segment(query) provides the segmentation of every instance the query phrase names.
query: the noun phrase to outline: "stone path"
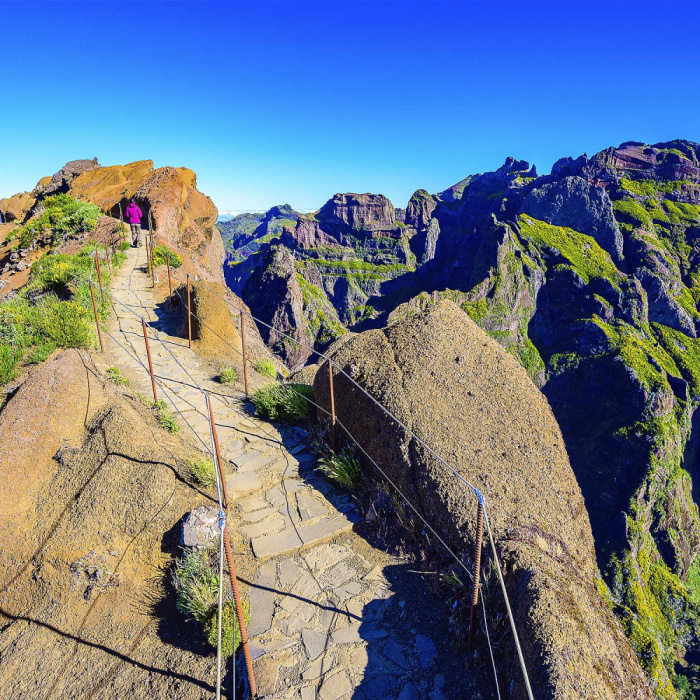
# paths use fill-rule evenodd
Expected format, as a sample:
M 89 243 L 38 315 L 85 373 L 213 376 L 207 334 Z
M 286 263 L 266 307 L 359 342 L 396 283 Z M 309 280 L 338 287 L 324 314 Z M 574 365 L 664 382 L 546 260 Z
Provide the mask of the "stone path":
M 145 248 L 127 250 L 127 260 L 113 281 L 112 294 L 129 309 L 114 304 L 109 330 L 126 349 L 106 337 L 109 362 L 122 370 L 136 389 L 150 396 L 150 379 L 136 358 L 147 364 L 140 315 L 161 330 L 150 341 L 155 374 L 168 381 L 159 396 L 174 404 L 209 449 L 209 430 L 205 402 L 198 385 L 211 394 L 225 467 L 230 502 L 228 520 L 232 538 L 248 551 L 242 571 L 249 574 L 251 650 L 260 697 L 332 700 L 343 698 L 425 698 L 464 697 L 445 681 L 463 675 L 464 664 L 445 644 L 444 621 L 430 616 L 429 594 L 419 575 L 407 571 L 407 564 L 375 548 L 352 530 L 358 517 L 351 499 L 313 471 L 314 458 L 306 447 L 307 432 L 300 428 L 274 426 L 256 419 L 245 407 L 240 393 L 213 382 L 212 370 L 187 347 L 187 341 L 169 333 L 175 320 L 157 306 L 146 271 Z M 178 362 L 190 373 L 189 379 Z

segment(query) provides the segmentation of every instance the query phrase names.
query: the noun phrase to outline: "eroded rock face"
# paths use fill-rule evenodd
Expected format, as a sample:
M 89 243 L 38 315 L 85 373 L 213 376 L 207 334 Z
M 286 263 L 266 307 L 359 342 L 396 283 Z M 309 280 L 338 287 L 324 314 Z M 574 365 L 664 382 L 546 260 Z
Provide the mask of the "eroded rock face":
M 69 191 L 72 183 L 80 174 L 94 170 L 100 167 L 97 158 L 91 160 L 85 159 L 70 161 L 51 177 L 50 181 L 44 186 L 42 194 L 46 196 Z
M 652 698 L 646 679 L 620 626 L 596 590 L 593 540 L 583 499 L 569 462 L 561 433 L 547 402 L 512 356 L 487 336 L 455 305 L 444 300 L 421 314 L 382 330 L 367 331 L 348 340 L 333 354 L 333 360 L 437 452 L 486 495 L 489 518 L 504 559 L 508 587 L 536 697 L 571 698 Z M 455 549 L 470 557 L 475 529 L 476 503 L 473 494 L 408 433 L 393 423 L 341 373 L 335 378 L 335 403 L 338 419 L 408 497 Z M 328 409 L 328 391 L 324 373 L 320 371 L 314 385 L 316 401 Z M 524 694 L 516 679 L 515 697 Z M 520 678 L 515 665 L 509 678 Z
M 375 232 L 396 230 L 394 208 L 391 202 L 384 195 L 347 193 L 349 194 L 337 194 L 322 207 L 318 214 L 318 218 L 327 227 L 334 229 L 352 228 L 358 231 Z
M 33 193 L 26 192 L 19 193 L 11 197 L 0 199 L 0 216 L 2 219 L 2 223 L 12 223 L 21 224 L 36 201 L 36 198 Z
M 524 200 L 521 211 L 536 218 L 557 226 L 564 226 L 592 236 L 604 250 L 608 251 L 615 260 L 622 259 L 623 249 L 622 234 L 613 214 L 612 203 L 605 189 L 593 186 L 582 177 L 566 177 L 561 180 L 547 183 L 530 191 Z

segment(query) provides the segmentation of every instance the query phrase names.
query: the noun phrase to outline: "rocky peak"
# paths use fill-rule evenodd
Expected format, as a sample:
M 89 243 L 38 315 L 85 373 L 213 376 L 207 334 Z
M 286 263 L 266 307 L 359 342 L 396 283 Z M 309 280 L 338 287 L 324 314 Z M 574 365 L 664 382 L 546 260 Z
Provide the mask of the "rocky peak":
M 344 194 L 337 194 L 322 207 L 318 213 L 317 218 L 325 228 L 329 227 L 337 229 L 353 229 L 358 232 L 382 232 L 396 229 L 394 208 L 390 200 L 383 195 L 350 193 Z
M 63 192 L 67 192 L 70 188 L 72 181 L 82 173 L 91 171 L 101 167 L 98 162 L 97 156 L 93 160 L 81 159 L 68 162 L 56 173 L 52 176 L 50 181 L 44 188 L 42 194 L 46 196 Z

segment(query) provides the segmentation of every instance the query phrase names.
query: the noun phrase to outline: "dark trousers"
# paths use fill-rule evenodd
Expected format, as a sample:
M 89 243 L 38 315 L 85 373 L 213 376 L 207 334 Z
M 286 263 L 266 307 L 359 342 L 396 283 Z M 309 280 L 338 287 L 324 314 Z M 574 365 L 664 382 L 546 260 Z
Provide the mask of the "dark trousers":
M 140 238 L 141 230 L 141 225 L 132 223 L 131 222 L 130 226 L 132 237 L 132 245 L 136 246 L 141 244 Z

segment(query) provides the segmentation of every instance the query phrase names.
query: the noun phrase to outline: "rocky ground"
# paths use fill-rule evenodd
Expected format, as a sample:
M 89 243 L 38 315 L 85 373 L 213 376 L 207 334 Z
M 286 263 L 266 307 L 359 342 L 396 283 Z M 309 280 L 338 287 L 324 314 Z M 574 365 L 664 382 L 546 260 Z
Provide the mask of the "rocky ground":
M 464 677 L 464 659 L 454 655 L 444 624 L 445 610 L 426 582 L 405 563 L 374 547 L 352 530 L 360 516 L 351 498 L 313 471 L 314 458 L 308 447 L 308 433 L 301 428 L 277 427 L 258 420 L 244 407 L 240 391 L 226 391 L 213 380 L 214 369 L 196 357 L 174 330 L 179 326 L 179 315 L 157 306 L 145 270 L 145 249 L 130 250 L 112 292 L 124 305 L 115 304 L 108 345 L 108 362 L 120 368 L 145 395 L 152 391 L 146 370 L 140 314 L 159 329 L 151 339 L 154 368 L 164 397 L 179 422 L 208 445 L 209 429 L 202 389 L 211 393 L 223 456 L 226 460 L 226 484 L 233 504 L 229 513 L 229 524 L 242 580 L 249 584 L 251 649 L 260 696 L 280 698 L 412 697 L 462 697 L 469 682 Z

